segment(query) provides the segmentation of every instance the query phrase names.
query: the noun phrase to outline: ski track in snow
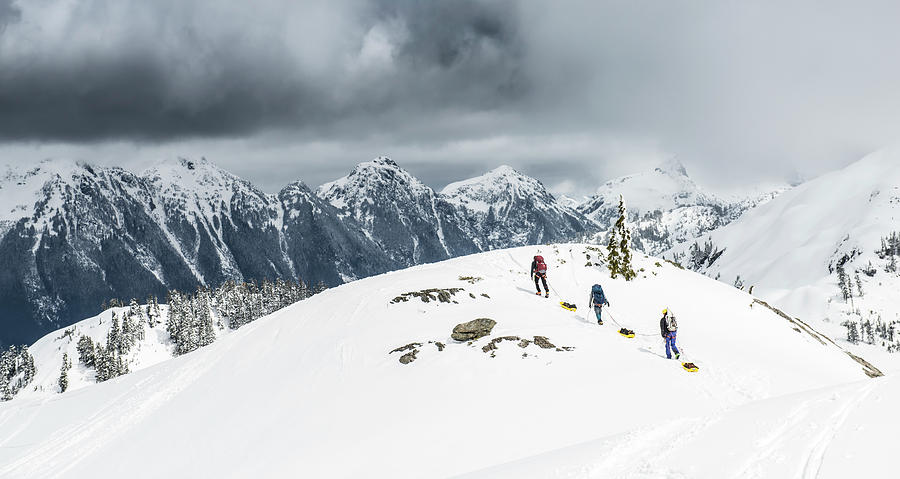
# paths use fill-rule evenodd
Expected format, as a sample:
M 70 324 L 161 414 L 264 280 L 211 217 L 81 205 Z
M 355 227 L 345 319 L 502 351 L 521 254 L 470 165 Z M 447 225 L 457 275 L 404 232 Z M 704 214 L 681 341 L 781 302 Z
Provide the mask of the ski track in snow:
M 852 412 L 858 408 L 869 396 L 877 384 L 872 380 L 859 391 L 856 391 L 846 405 L 829 419 L 819 437 L 815 442 L 807 458 L 803 471 L 803 479 L 814 479 L 818 477 L 827 451 L 831 443 Z

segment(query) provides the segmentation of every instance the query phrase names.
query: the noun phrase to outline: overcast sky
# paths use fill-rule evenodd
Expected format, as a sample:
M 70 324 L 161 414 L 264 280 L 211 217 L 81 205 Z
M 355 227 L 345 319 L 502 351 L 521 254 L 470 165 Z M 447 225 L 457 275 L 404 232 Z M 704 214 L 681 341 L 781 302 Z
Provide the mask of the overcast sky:
M 314 186 L 347 173 L 358 162 L 386 154 L 435 188 L 507 163 L 542 180 L 556 192 L 587 193 L 611 177 L 646 169 L 675 155 L 700 182 L 717 189 L 820 174 L 896 141 L 900 125 L 900 2 L 890 1 L 557 1 L 498 1 L 332 0 L 227 2 L 219 0 L 0 0 L 0 163 L 23 164 L 49 157 L 67 157 L 139 170 L 163 158 L 203 156 L 272 192 L 297 177 Z

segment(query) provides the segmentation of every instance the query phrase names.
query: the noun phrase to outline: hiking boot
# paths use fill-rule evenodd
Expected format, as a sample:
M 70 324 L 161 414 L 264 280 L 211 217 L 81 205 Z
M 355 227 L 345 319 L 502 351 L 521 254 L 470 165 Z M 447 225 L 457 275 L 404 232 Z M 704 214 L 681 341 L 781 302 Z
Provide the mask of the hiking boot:
M 542 294 L 539 290 L 537 293 L 536 291 L 536 295 L 540 296 Z
M 603 325 L 603 321 L 598 319 L 598 322 L 597 320 L 598 325 Z
M 544 294 L 545 298 L 549 298 L 549 292 L 548 292 Z
M 676 353 L 675 355 L 675 359 L 677 360 L 680 359 L 681 354 L 680 353 Z

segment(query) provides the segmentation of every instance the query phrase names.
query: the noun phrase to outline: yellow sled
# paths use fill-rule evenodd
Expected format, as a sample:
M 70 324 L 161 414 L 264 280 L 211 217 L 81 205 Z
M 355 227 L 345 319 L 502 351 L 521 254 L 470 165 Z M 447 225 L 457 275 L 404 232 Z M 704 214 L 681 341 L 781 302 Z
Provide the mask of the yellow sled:
M 561 307 L 567 310 L 574 312 L 578 309 L 577 308 L 575 304 L 573 304 L 565 302 L 560 302 Z
M 693 363 L 682 363 L 683 368 L 687 371 L 690 372 L 695 372 L 699 371 L 699 368 Z
M 618 332 L 619 332 L 619 334 L 627 338 L 634 338 L 635 334 L 633 330 L 629 330 L 625 328 L 621 328 Z

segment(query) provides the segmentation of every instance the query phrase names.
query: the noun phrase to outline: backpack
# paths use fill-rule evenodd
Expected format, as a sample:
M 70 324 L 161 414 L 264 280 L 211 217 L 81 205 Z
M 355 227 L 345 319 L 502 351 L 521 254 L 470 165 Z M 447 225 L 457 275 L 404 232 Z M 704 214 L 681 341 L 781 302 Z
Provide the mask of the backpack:
M 591 291 L 592 293 L 592 300 L 594 304 L 604 304 L 606 301 L 605 295 L 602 288 L 600 284 L 594 284 Z
M 543 257 L 539 255 L 534 256 L 535 266 L 535 272 L 543 274 L 547 272 L 547 266 L 545 262 Z
M 667 327 L 668 331 L 673 332 L 677 331 L 677 327 L 678 328 L 676 319 L 674 315 L 670 313 L 667 317 Z

